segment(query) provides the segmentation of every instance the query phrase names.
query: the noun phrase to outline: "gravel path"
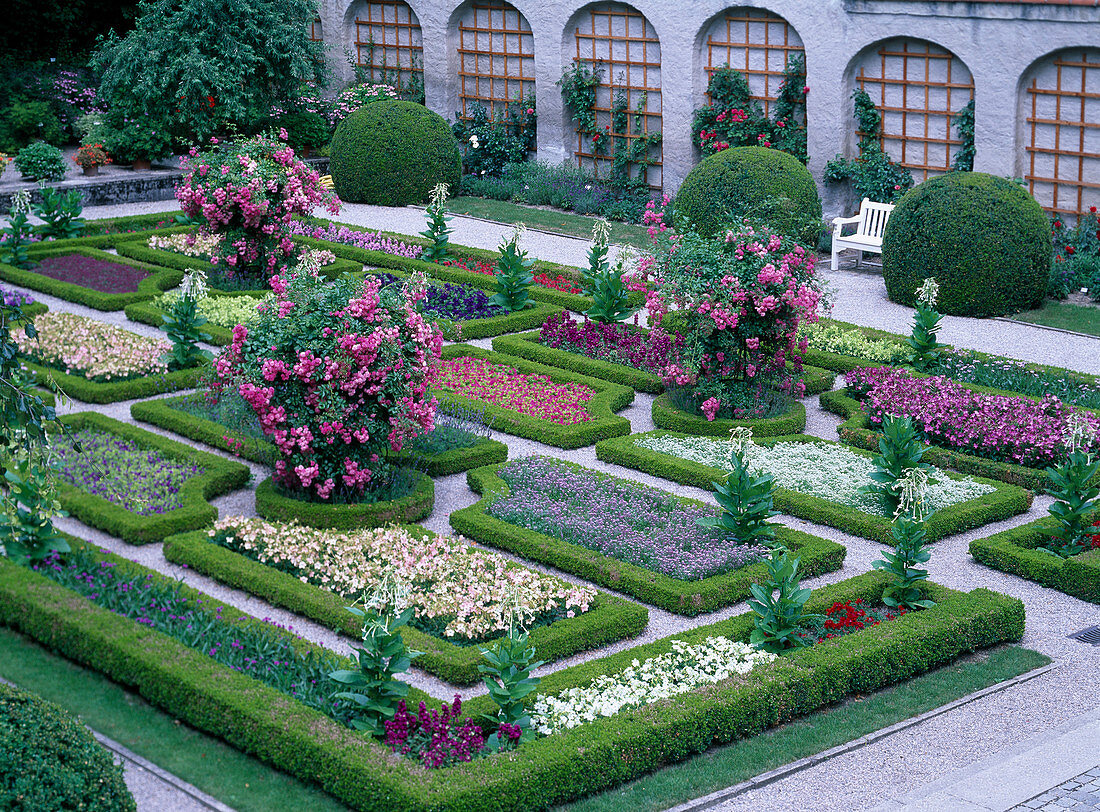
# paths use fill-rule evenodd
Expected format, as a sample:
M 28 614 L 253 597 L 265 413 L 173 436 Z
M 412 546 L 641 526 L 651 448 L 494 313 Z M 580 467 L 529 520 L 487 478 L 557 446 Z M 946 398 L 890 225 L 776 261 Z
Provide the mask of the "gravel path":
M 929 567 L 935 581 L 957 589 L 986 587 L 1022 598 L 1028 610 L 1024 645 L 1053 657 L 1060 667 L 1010 690 L 989 696 L 852 753 L 843 755 L 716 807 L 725 810 L 825 810 L 869 808 L 886 799 L 900 797 L 985 755 L 1054 728 L 1095 707 L 1100 681 L 1099 650 L 1067 639 L 1065 635 L 1100 621 L 1099 607 L 974 564 L 967 551 L 968 541 L 1045 515 L 1049 499 L 1039 497 L 1027 514 L 937 542 Z M 1100 340 L 1073 337 L 1023 325 L 947 317 L 940 338 L 960 346 L 1100 374 Z M 165 561 L 158 545 L 133 547 L 65 519 L 59 524 L 127 557 L 185 581 L 253 615 L 292 627 L 302 636 L 345 654 L 350 651 L 350 640 Z M 825 272 L 835 291 L 835 318 L 908 333 L 912 312 L 887 302 L 881 281 L 869 272 Z M 494 433 L 508 443 L 511 458 L 533 453 L 555 456 L 692 497 L 712 501 L 709 494 L 598 461 L 592 448 L 564 451 L 540 443 Z M 549 671 L 745 611 L 742 604 L 695 619 L 686 619 L 650 607 L 650 625 L 640 638 L 581 654 L 547 667 Z M 867 571 L 882 545 L 790 517 L 781 517 L 786 524 L 845 544 L 849 551 L 843 570 L 806 582 L 815 587 Z M 424 226 L 421 211 L 348 205 L 339 219 L 345 222 L 413 234 Z M 448 531 L 448 513 L 477 501 L 461 474 L 436 480 L 436 509 L 423 525 L 440 532 Z M 582 264 L 587 244 L 575 239 L 531 233 L 526 244 L 533 255 L 545 260 Z M 493 249 L 510 228 L 454 216 L 453 242 Z M 122 313 L 106 314 L 33 293 L 52 308 L 90 315 L 153 336 L 157 330 L 127 321 Z M 838 418 L 821 410 L 815 398 L 807 401 L 808 433 L 835 440 Z M 255 515 L 252 491 L 245 489 L 214 501 L 221 515 Z M 630 419 L 634 433 L 652 429 L 650 396 L 641 395 L 621 414 Z M 87 217 L 99 217 L 174 209 L 174 201 L 85 211 Z M 447 699 L 456 689 L 422 672 L 414 672 L 410 681 L 436 696 Z M 130 403 L 98 407 L 75 404 L 60 410 L 92 408 L 120 419 L 128 419 Z M 268 474 L 262 466 L 251 465 L 258 481 Z M 459 691 L 464 697 L 482 692 L 475 688 Z M 471 343 L 488 348 L 490 339 Z

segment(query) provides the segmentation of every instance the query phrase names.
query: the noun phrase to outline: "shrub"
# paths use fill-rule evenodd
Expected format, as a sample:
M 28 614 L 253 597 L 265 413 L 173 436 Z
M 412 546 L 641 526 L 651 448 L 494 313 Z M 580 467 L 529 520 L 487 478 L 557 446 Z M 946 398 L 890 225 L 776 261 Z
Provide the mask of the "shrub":
M 280 117 L 277 124 L 287 131 L 287 141 L 294 147 L 315 149 L 323 146 L 328 142 L 330 133 L 326 119 L 319 113 L 300 110 L 293 110 Z
M 806 240 L 807 223 L 812 223 L 820 231 L 822 209 L 815 182 L 808 170 L 791 154 L 763 147 L 739 147 L 724 150 L 705 159 L 688 174 L 680 188 L 676 201 L 677 216 L 689 221 L 694 229 L 707 236 L 713 235 L 746 217 L 757 215 L 766 208 L 768 224 L 782 234 Z M 812 243 L 816 243 L 817 234 L 813 233 Z M 782 205 L 775 205 L 772 201 L 782 201 Z
M 536 149 L 536 127 L 535 96 L 525 98 L 518 98 L 503 111 L 495 113 L 478 102 L 473 105 L 468 119 L 458 118 L 452 126 L 454 136 L 462 146 L 464 171 L 469 174 L 500 176 L 508 165 L 526 161 L 528 154 Z
M 67 167 L 61 150 L 42 141 L 38 141 L 21 149 L 14 160 L 17 167 L 23 175 L 35 180 L 60 181 L 65 177 Z
M 883 276 L 890 300 L 912 307 L 918 289 L 926 278 L 934 276 L 940 285 L 938 309 L 945 314 L 982 317 L 1012 313 L 1040 305 L 1047 291 L 1051 268 L 1052 240 L 1048 219 L 1039 204 L 1021 187 L 1012 181 L 981 173 L 954 172 L 926 181 L 905 195 L 895 208 L 887 224 L 883 240 Z
M 42 101 L 27 101 L 14 104 L 0 115 L 0 150 L 15 151 L 35 141 L 40 140 L 56 146 L 63 142 L 63 133 L 60 121 L 50 108 L 49 103 Z
M 23 690 L 0 684 L 0 809 L 42 812 L 79 809 L 88 812 L 136 811 L 136 804 L 124 782 L 122 766 L 115 764 L 110 753 L 97 742 L 89 730 L 59 706 Z
M 136 160 L 157 161 L 172 154 L 172 141 L 167 122 L 161 119 L 145 116 L 133 119 L 126 118 L 115 110 L 107 115 L 102 128 L 103 138 L 109 154 L 115 158 L 118 163 L 129 164 Z
M 337 194 L 343 201 L 393 206 L 424 202 L 433 187 L 443 182 L 451 188 L 458 188 L 461 177 L 461 157 L 450 127 L 443 118 L 419 104 L 405 101 L 380 101 L 361 108 L 347 117 L 339 126 L 333 138 L 330 154 L 330 169 Z

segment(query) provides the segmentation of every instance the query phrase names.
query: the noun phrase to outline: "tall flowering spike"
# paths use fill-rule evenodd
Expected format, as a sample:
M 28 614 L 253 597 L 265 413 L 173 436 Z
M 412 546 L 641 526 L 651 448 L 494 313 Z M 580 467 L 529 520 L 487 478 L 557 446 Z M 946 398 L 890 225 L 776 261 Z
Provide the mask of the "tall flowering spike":
M 741 457 L 747 448 L 752 442 L 753 432 L 751 428 L 742 426 L 731 428 L 730 437 L 730 454 Z
M 517 250 L 520 249 L 520 244 L 527 234 L 527 226 L 522 222 L 518 222 L 514 224 L 513 231 L 507 243 L 513 244 L 516 246 Z
M 1082 412 L 1076 411 L 1070 414 L 1067 419 L 1064 437 L 1067 448 L 1071 453 L 1089 449 L 1095 442 L 1097 435 L 1096 430 Z
M 921 286 L 916 289 L 917 301 L 929 308 L 934 308 L 938 298 L 939 286 L 934 276 L 925 279 Z
M 437 183 L 430 192 L 429 204 L 429 208 L 442 210 L 444 204 L 448 197 L 449 185 L 445 183 Z
M 307 251 L 301 257 L 295 266 L 292 272 L 293 275 L 304 275 L 311 278 L 319 278 L 320 274 L 320 264 L 319 259 L 315 253 L 311 251 Z
M 182 298 L 192 300 L 197 302 L 207 298 L 208 292 L 206 273 L 200 269 L 188 269 L 180 286 L 180 294 Z
M 599 219 L 594 223 L 592 233 L 592 240 L 594 245 L 602 247 L 608 245 L 610 237 L 611 229 L 610 224 L 605 219 Z
M 636 261 L 636 255 L 632 247 L 625 245 L 620 248 L 616 258 L 615 272 L 621 276 L 629 276 L 634 272 Z
M 367 609 L 373 609 L 381 615 L 393 614 L 398 617 L 408 606 L 411 589 L 409 584 L 400 576 L 394 568 L 387 568 L 381 572 L 380 579 L 374 591 L 364 598 L 364 603 Z
M 925 501 L 930 480 L 926 470 L 913 467 L 908 469 L 903 477 L 897 481 L 896 485 L 900 498 L 898 506 L 893 517 L 895 520 L 904 515 L 910 516 L 915 522 L 922 522 L 927 515 Z
M 10 215 L 26 214 L 30 214 L 31 203 L 31 199 L 29 190 L 23 189 L 12 194 L 9 211 Z

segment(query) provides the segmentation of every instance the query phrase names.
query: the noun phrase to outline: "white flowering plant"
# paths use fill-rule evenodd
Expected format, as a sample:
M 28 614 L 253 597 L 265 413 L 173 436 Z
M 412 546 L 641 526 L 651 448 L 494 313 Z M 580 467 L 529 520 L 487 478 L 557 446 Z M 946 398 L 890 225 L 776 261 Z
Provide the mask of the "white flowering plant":
M 166 341 L 148 338 L 94 319 L 69 313 L 51 311 L 35 317 L 34 323 L 37 334 L 33 339 L 20 332 L 12 335 L 20 353 L 37 362 L 98 382 L 125 380 L 131 378 L 165 373 L 168 368 L 164 356 L 171 346 Z

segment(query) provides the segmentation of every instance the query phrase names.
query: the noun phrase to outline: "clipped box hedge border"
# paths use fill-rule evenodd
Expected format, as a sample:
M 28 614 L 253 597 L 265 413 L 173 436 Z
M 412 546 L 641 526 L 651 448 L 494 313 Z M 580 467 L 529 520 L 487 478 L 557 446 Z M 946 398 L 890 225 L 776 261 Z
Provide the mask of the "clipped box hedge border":
M 147 700 L 185 722 L 324 790 L 355 809 L 468 812 L 541 808 L 612 787 L 717 744 L 750 736 L 856 693 L 866 693 L 923 673 L 969 652 L 1021 638 L 1025 627 L 1022 601 L 979 588 L 965 594 L 929 583 L 924 590 L 938 605 L 785 656 L 746 675 L 525 744 L 520 750 L 443 770 L 426 770 L 269 687 L 219 664 L 175 640 L 101 608 L 39 574 L 2 560 L 0 564 L 0 622 L 136 691 Z M 743 615 L 544 676 L 540 689 L 548 694 L 588 683 L 596 674 L 617 672 L 631 662 L 669 651 L 673 639 L 695 642 L 712 635 L 744 636 L 752 620 Z M 887 581 L 877 572 L 818 589 L 806 609 L 820 612 L 837 600 L 878 599 Z M 486 697 L 465 702 L 469 715 L 491 710 Z M 231 623 L 242 615 L 231 606 L 221 613 Z M 409 699 L 414 704 L 424 695 L 412 688 Z M 203 597 L 214 609 L 220 602 Z
M 522 414 L 517 411 L 463 396 L 442 388 L 436 389 L 436 395 L 477 410 L 483 410 L 485 419 L 496 431 L 538 441 L 565 449 L 573 449 L 587 446 L 606 438 L 630 433 L 630 421 L 614 413 L 631 404 L 634 398 L 634 391 L 630 388 L 518 358 L 467 345 L 451 345 L 443 348 L 442 358 L 470 357 L 512 367 L 521 373 L 544 375 L 557 384 L 578 383 L 594 389 L 595 393 L 585 405 L 590 420 L 571 425 L 564 425 Z
M 677 614 L 695 616 L 731 605 L 747 598 L 750 584 L 762 582 L 766 576 L 766 565 L 760 562 L 729 572 L 693 581 L 678 579 L 497 518 L 488 513 L 489 505 L 509 493 L 508 485 L 498 476 L 500 464 L 472 470 L 467 473 L 468 485 L 483 498 L 473 505 L 451 513 L 450 524 L 455 531 L 486 545 L 514 553 L 524 558 L 548 565 L 598 584 L 623 592 L 647 603 Z M 842 566 L 846 551 L 843 545 L 781 526 L 777 531 L 778 539 L 801 556 L 803 574 L 807 577 L 837 570 Z M 684 505 L 701 506 L 700 501 L 678 498 Z
M 411 470 L 415 483 L 412 493 L 394 500 L 355 504 L 330 504 L 305 501 L 279 494 L 271 477 L 262 481 L 255 492 L 255 510 L 262 518 L 286 522 L 295 520 L 302 524 L 317 528 L 349 529 L 411 523 L 430 516 L 434 505 L 434 484 L 429 475 Z
M 92 381 L 82 376 L 69 374 L 21 356 L 21 362 L 33 376 L 38 384 L 85 403 L 96 404 L 107 404 L 147 397 L 195 387 L 209 366 L 205 364 L 201 366 L 169 372 L 154 376 L 142 376 L 125 380 L 101 382 Z
M 60 241 L 56 243 L 45 243 L 38 247 L 33 246 L 28 253 L 32 261 L 50 257 L 77 254 L 109 262 L 131 266 L 147 272 L 147 276 L 139 281 L 137 291 L 124 293 L 106 293 L 37 273 L 33 269 L 23 270 L 10 265 L 0 264 L 0 278 L 10 283 L 34 290 L 101 311 L 117 311 L 134 302 L 150 300 L 161 293 L 178 285 L 184 275 L 179 271 L 149 263 L 133 261 L 126 258 L 107 253 L 94 247 L 78 245 L 67 247 Z
M 182 564 L 221 583 L 240 590 L 355 639 L 361 637 L 362 621 L 347 611 L 348 599 L 210 541 L 206 531 L 177 535 L 166 540 L 163 553 L 169 561 Z M 599 592 L 587 612 L 530 630 L 529 643 L 536 648 L 539 659 L 551 662 L 641 634 L 647 626 L 649 613 L 645 607 L 604 592 Z M 402 630 L 406 644 L 412 649 L 423 653 L 415 661 L 416 666 L 452 684 L 466 686 L 480 682 L 482 677 L 477 667 L 483 660 L 477 645 L 460 645 L 409 626 Z M 417 526 L 412 531 L 428 532 Z
M 743 420 L 716 419 L 710 422 L 703 416 L 693 415 L 673 406 L 667 392 L 654 399 L 652 406 L 652 418 L 655 425 L 659 428 L 700 436 L 729 437 L 732 429 L 736 427 L 747 427 L 753 430 L 754 437 L 764 437 L 788 435 L 799 433 L 806 427 L 806 408 L 799 400 L 791 400 L 789 409 L 782 414 L 767 418 Z
M 601 441 L 596 448 L 597 458 L 654 475 L 678 483 L 708 490 L 712 488 L 712 483 L 724 481 L 728 471 L 638 446 L 639 439 L 668 437 L 685 438 L 692 436 L 665 431 L 654 431 Z M 1031 506 L 1032 494 L 1026 489 L 994 480 L 978 479 L 982 483 L 995 487 L 996 491 L 934 512 L 925 520 L 924 527 L 929 542 L 934 541 L 1024 512 Z M 874 515 L 813 495 L 778 487 L 773 492 L 774 506 L 783 512 L 815 523 L 828 525 L 854 535 L 890 545 L 894 543 L 891 533 L 892 523 L 888 517 Z M 760 446 L 770 446 L 781 442 L 827 443 L 820 438 L 804 435 L 791 435 L 753 440 Z M 850 449 L 855 453 L 870 457 L 871 453 L 862 449 Z M 951 479 L 963 479 L 962 475 L 944 471 Z
M 86 525 L 100 529 L 131 544 L 143 544 L 161 541 L 169 535 L 204 527 L 217 518 L 218 510 L 207 501 L 245 486 L 250 478 L 250 470 L 241 463 L 197 450 L 189 446 L 94 412 L 79 412 L 60 417 L 61 423 L 75 430 L 86 428 L 107 433 L 156 451 L 166 457 L 201 467 L 205 470 L 181 484 L 179 492 L 181 507 L 163 513 L 143 516 L 99 496 L 88 493 L 62 480 L 58 482 L 59 500 L 64 510 Z
M 1036 492 L 1045 492 L 1050 482 L 1045 470 L 997 461 L 963 452 L 934 445 L 926 445 L 923 460 L 942 468 L 950 468 L 960 472 L 1020 486 Z M 869 418 L 863 411 L 859 401 L 847 395 L 845 389 L 821 393 L 820 402 L 823 409 L 846 419 L 837 428 L 838 436 L 848 444 L 868 450 L 877 450 L 881 434 L 873 428 Z M 1021 397 L 1025 396 L 998 390 L 988 390 L 984 389 L 978 390 Z
M 1036 582 L 1089 602 L 1100 603 L 1100 547 L 1066 558 L 1035 549 L 1048 539 L 1058 526 L 1054 518 L 1046 517 L 1037 521 L 970 542 L 969 551 L 976 561 L 992 568 Z M 1099 512 L 1093 518 L 1100 518 Z

